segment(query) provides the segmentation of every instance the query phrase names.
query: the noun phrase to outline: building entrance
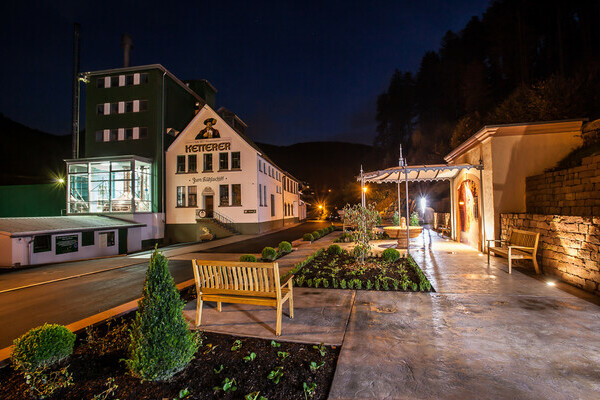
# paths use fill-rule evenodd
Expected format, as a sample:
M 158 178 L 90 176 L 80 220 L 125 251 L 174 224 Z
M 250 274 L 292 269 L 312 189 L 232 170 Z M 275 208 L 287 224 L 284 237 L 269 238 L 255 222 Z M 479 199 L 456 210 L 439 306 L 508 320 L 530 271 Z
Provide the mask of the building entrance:
M 213 216 L 214 204 L 214 200 L 213 195 L 205 195 L 204 198 L 204 207 L 206 214 L 206 218 L 212 218 Z

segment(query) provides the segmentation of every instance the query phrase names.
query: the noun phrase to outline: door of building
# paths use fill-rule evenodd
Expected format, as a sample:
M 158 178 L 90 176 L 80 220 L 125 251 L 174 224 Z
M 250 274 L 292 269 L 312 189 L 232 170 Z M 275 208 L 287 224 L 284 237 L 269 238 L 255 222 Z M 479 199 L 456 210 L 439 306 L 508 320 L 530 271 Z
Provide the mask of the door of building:
M 206 217 L 208 218 L 212 218 L 213 216 L 214 204 L 213 199 L 213 195 L 206 195 L 204 198 L 204 208 L 206 212 Z
M 275 216 L 275 195 L 271 194 L 271 215 L 272 217 Z
M 118 242 L 119 254 L 126 254 L 128 249 L 127 232 L 127 228 L 123 228 L 118 230 Z

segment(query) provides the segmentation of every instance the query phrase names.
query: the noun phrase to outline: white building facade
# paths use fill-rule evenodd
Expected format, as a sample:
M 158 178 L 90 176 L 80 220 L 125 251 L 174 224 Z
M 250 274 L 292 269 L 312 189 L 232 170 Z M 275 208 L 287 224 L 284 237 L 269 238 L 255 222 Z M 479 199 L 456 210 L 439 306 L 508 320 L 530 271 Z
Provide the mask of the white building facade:
M 245 234 L 263 232 L 302 220 L 306 214 L 304 204 L 300 201 L 298 181 L 273 163 L 249 138 L 234 129 L 213 109 L 205 105 L 166 151 L 166 237 L 173 242 L 196 241 L 205 227 L 218 236 L 239 232 Z

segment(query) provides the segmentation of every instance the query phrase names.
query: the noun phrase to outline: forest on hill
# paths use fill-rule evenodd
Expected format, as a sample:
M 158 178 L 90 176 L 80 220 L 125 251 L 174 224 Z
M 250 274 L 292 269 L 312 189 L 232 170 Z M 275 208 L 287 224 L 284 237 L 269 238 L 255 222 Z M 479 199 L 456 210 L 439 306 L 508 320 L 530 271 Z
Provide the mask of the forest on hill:
M 492 3 L 481 17 L 473 17 L 461 31 L 445 33 L 439 50 L 425 53 L 416 73 L 396 70 L 391 78 L 388 89 L 377 98 L 377 135 L 373 145 L 381 156 L 381 166 L 394 165 L 398 158 L 398 147 L 402 144 L 410 164 L 443 162 L 442 157 L 485 125 L 581 118 L 597 119 L 600 113 L 600 23 L 600 2 L 587 0 L 499 0 Z

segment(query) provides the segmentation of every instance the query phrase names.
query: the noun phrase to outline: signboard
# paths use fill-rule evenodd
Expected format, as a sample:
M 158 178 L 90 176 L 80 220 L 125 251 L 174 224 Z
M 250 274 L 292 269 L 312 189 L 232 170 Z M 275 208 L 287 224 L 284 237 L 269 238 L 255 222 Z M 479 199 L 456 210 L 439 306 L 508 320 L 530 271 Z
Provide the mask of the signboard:
M 188 153 L 208 152 L 221 151 L 226 151 L 231 149 L 231 144 L 228 142 L 220 142 L 222 143 L 217 143 L 195 144 L 185 145 L 185 152 Z
M 254 214 L 258 211 L 255 209 L 246 209 L 248 210 L 244 210 L 244 214 Z
M 64 254 L 78 251 L 78 235 L 74 234 L 74 235 L 55 236 L 55 252 L 58 256 L 58 254 Z

